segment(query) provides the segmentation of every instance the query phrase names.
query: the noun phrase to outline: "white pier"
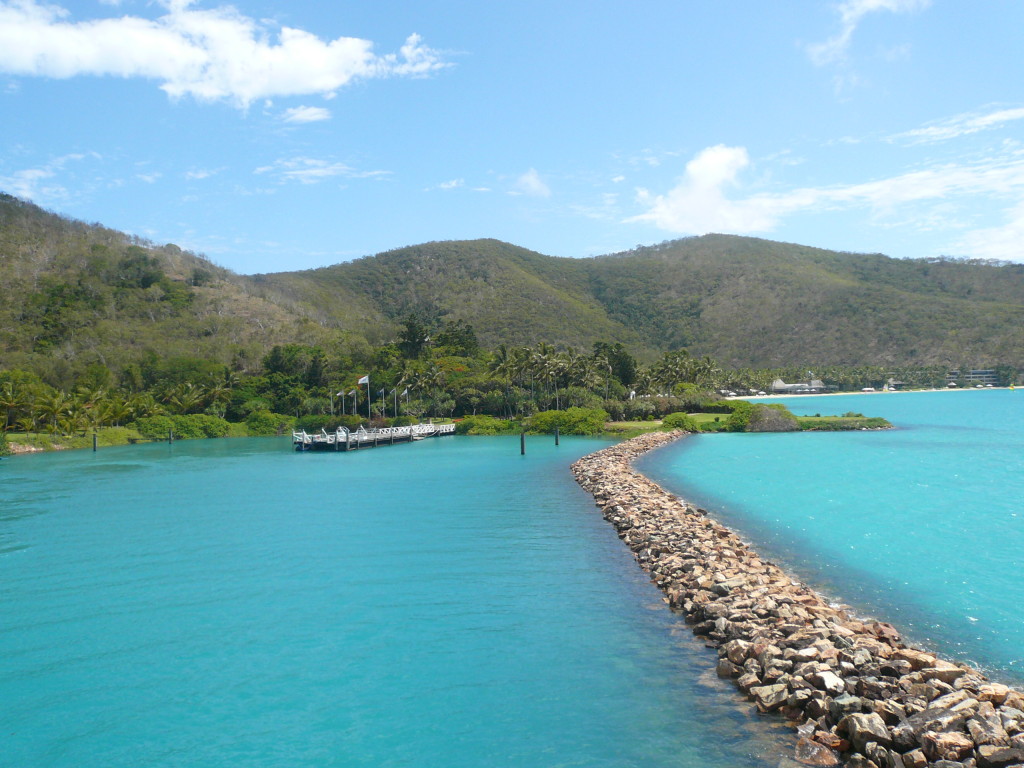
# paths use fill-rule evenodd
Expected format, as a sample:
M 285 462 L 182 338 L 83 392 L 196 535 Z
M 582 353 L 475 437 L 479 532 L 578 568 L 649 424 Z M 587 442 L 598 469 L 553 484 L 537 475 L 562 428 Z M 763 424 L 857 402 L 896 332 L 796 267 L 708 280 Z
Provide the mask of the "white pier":
M 455 434 L 455 424 L 425 424 L 414 425 L 366 430 L 363 426 L 356 430 L 351 430 L 339 426 L 335 432 L 328 432 L 322 429 L 319 433 L 308 433 L 304 430 L 293 431 L 293 443 L 297 451 L 324 450 L 345 451 L 368 447 L 376 447 L 403 442 L 410 442 L 431 437 L 436 437 Z

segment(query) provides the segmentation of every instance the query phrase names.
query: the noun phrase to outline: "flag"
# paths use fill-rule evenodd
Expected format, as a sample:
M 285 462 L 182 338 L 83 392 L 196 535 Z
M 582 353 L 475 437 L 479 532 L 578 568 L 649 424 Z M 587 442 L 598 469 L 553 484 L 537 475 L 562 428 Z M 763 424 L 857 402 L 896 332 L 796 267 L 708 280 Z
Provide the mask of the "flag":
M 357 383 L 358 385 L 367 384 L 369 383 L 369 377 L 370 376 L 366 375 L 359 379 Z
M 403 396 L 407 395 L 409 391 L 407 387 L 401 394 Z

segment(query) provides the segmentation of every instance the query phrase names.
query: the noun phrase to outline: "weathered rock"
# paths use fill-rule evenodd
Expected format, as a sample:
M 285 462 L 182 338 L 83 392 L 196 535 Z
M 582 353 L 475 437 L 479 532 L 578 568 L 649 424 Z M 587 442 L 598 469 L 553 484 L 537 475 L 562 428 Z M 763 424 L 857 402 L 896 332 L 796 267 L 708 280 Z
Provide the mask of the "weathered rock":
M 766 712 L 774 711 L 780 708 L 785 704 L 789 694 L 788 687 L 783 684 L 777 684 L 773 685 L 759 686 L 750 689 L 749 694 L 754 697 L 755 702 L 759 711 Z
M 748 658 L 752 643 L 739 639 L 733 639 L 723 645 L 722 649 L 729 661 L 736 665 L 742 665 Z
M 816 687 L 834 696 L 842 694 L 846 689 L 845 681 L 830 671 L 822 671 L 810 675 L 807 679 Z
M 839 732 L 847 735 L 854 749 L 863 753 L 867 743 L 874 742 L 887 747 L 893 742 L 889 731 L 881 717 L 874 713 L 866 714 L 855 713 L 846 716 L 839 723 Z
M 922 736 L 922 750 L 928 759 L 934 761 L 944 760 L 951 761 L 959 761 L 972 754 L 975 746 L 972 740 L 965 734 L 957 731 L 949 732 L 935 732 L 929 731 Z
M 740 676 L 737 680 L 737 685 L 744 693 L 748 693 L 753 687 L 761 685 L 761 681 L 758 675 L 751 673 L 747 673 Z
M 927 765 L 927 759 L 924 754 L 920 749 L 916 749 L 903 754 L 903 762 L 904 768 L 925 768 Z
M 794 759 L 801 764 L 811 766 L 824 766 L 828 768 L 840 765 L 840 760 L 836 752 L 824 745 L 806 738 L 799 738 L 795 747 Z
M 920 670 L 918 673 L 923 681 L 933 681 L 937 680 L 949 684 L 953 682 L 963 675 L 968 674 L 966 669 L 955 667 L 932 667 Z
M 863 703 L 861 698 L 847 694 L 843 694 L 832 699 L 828 706 L 829 715 L 834 722 L 838 722 L 847 715 L 853 713 L 860 712 Z
M 1024 749 L 1019 749 L 989 745 L 983 745 L 977 748 L 977 761 L 979 768 L 1006 768 L 1007 766 L 1024 765 Z
M 720 659 L 716 667 L 716 673 L 719 677 L 726 678 L 738 678 L 742 673 L 742 669 L 731 662 L 727 659 Z
M 908 751 L 922 745 L 922 737 L 927 731 L 940 732 L 954 730 L 960 727 L 964 722 L 966 718 L 960 713 L 942 709 L 928 709 L 910 716 L 892 729 L 892 737 L 894 745 L 902 751 Z
M 1009 742 L 1009 736 L 993 706 L 988 702 L 984 702 L 979 708 L 975 716 L 967 722 L 967 730 L 976 745 L 991 745 L 1006 746 Z
M 999 705 L 1004 703 L 1010 690 L 1007 686 L 995 683 L 988 683 L 980 686 L 978 690 L 978 694 L 977 698 L 981 701 L 989 701 L 996 705 Z

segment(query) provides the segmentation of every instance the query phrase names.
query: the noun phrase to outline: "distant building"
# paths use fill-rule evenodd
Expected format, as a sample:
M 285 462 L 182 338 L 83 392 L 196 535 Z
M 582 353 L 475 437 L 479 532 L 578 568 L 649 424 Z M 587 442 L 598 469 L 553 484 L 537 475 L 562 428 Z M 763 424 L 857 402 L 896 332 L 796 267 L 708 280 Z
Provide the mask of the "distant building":
M 966 372 L 956 370 L 948 372 L 946 378 L 947 385 L 951 384 L 966 385 L 977 385 L 975 384 L 998 386 L 1000 382 L 997 372 L 993 369 L 972 369 Z
M 781 379 L 775 379 L 771 386 L 771 391 L 775 394 L 814 394 L 826 391 L 825 383 L 822 380 L 812 379 L 808 382 L 803 382 L 788 384 Z

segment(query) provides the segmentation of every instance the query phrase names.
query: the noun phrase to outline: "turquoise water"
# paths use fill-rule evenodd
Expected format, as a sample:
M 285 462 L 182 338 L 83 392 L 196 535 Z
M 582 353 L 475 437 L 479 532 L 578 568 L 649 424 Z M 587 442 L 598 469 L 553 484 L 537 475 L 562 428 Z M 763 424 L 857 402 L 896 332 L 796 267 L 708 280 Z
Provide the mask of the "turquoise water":
M 798 415 L 857 413 L 888 418 L 899 428 L 892 431 L 793 434 L 707 435 L 691 438 L 644 458 L 637 466 L 675 491 L 713 511 L 716 516 L 823 591 L 867 614 L 892 621 L 915 640 L 948 655 L 980 665 L 996 677 L 1016 683 L 1024 678 L 1024 391 L 993 390 L 796 398 L 782 400 Z
M 0 763 L 6 767 L 117 766 L 530 766 L 775 766 L 781 746 L 774 721 L 760 719 L 712 672 L 715 657 L 675 618 L 567 470 L 570 461 L 605 444 L 596 440 L 530 440 L 527 457 L 520 457 L 518 438 L 458 438 L 342 454 L 297 454 L 279 439 L 201 441 L 20 457 L 0 461 Z

